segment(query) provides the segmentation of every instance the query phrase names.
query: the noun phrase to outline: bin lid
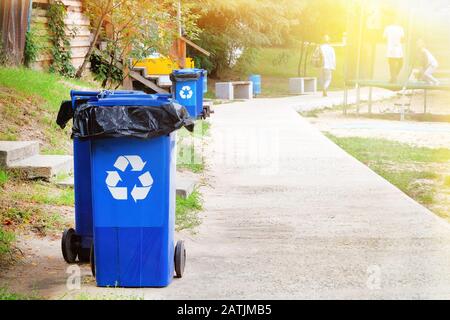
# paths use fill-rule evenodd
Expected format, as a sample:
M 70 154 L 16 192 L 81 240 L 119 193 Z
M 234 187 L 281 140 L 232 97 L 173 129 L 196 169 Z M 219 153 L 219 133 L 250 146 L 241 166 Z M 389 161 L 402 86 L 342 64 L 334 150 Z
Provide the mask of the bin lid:
M 205 76 L 206 75 L 205 70 L 201 69 L 191 68 L 187 69 L 182 69 L 174 70 L 170 76 L 171 81 L 174 82 L 178 81 L 195 80 L 199 79 L 201 76 Z
M 150 96 L 139 96 L 135 97 L 129 96 L 125 96 L 109 97 L 102 99 L 96 100 L 92 100 L 88 102 L 89 105 L 94 106 L 112 107 L 117 106 L 131 106 L 154 107 L 159 107 L 168 103 L 172 103 L 172 99 L 166 98 L 164 97 Z

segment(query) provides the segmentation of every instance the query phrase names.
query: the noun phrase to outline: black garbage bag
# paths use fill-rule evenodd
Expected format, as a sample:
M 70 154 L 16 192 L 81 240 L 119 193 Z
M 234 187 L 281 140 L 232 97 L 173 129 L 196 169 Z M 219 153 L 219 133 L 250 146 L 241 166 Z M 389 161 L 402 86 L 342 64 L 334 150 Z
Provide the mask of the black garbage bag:
M 56 122 L 61 129 L 65 129 L 66 126 L 69 121 L 73 119 L 74 115 L 74 111 L 72 103 L 72 101 L 63 101 L 61 104 L 58 114 Z M 84 104 L 90 100 L 88 99 L 77 99 L 75 102 L 75 108 L 77 108 L 81 105 Z
M 71 101 L 63 101 L 60 107 L 60 109 L 58 113 L 57 120 L 56 122 L 61 129 L 64 129 L 69 121 L 73 118 L 74 114 L 73 106 Z
M 145 139 L 155 138 L 161 136 L 166 135 L 183 127 L 192 132 L 194 128 L 194 123 L 184 106 L 174 103 L 168 103 L 160 107 L 138 106 L 93 106 L 88 103 L 81 106 L 75 110 L 72 134 L 72 138 L 87 139 L 97 138 L 126 137 L 133 137 Z

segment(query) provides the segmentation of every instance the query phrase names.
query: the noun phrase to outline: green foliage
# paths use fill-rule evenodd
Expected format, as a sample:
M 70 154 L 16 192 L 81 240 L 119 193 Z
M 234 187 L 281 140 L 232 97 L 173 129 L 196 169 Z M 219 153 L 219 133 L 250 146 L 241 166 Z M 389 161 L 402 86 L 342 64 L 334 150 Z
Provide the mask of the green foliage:
M 40 50 L 41 49 L 39 44 L 38 37 L 34 29 L 31 29 L 27 31 L 26 35 L 26 39 L 24 53 L 24 65 L 28 67 L 30 67 L 32 63 L 34 63 L 36 60 L 39 54 Z
M 198 191 L 194 191 L 189 197 L 185 199 L 177 196 L 176 209 L 176 226 L 178 231 L 185 229 L 191 229 L 199 225 L 200 221 L 197 215 L 197 213 L 203 209 L 202 204 L 201 196 Z
M 197 42 L 202 47 L 211 52 L 212 56 L 208 57 L 192 52 L 200 63 L 200 67 L 207 69 L 213 77 L 225 75 L 229 72 L 237 72 L 242 73 L 252 66 L 253 58 L 256 50 L 262 47 L 278 45 L 284 43 L 285 34 L 296 21 L 295 15 L 299 12 L 300 6 L 299 1 L 287 0 L 274 1 L 268 0 L 251 0 L 247 1 L 231 0 L 226 2 L 210 0 L 205 0 L 200 3 L 198 26 L 202 31 Z
M 7 172 L 2 170 L 0 170 L 0 187 L 4 187 L 2 186 L 7 183 L 9 179 L 9 176 Z
M 67 15 L 66 9 L 63 3 L 59 0 L 54 0 L 49 4 L 48 15 L 48 25 L 51 36 L 52 46 L 50 50 L 53 59 L 50 67 L 50 71 L 66 77 L 75 77 L 75 69 L 73 66 L 71 61 L 72 57 L 70 43 L 70 38 L 75 35 L 73 29 L 69 36 L 66 34 L 67 30 L 64 21 Z
M 107 83 L 119 85 L 121 84 L 124 78 L 124 74 L 121 69 L 107 62 L 106 60 L 99 51 L 92 53 L 90 60 L 91 64 L 91 71 L 93 72 L 95 80 L 99 81 L 103 83 Z

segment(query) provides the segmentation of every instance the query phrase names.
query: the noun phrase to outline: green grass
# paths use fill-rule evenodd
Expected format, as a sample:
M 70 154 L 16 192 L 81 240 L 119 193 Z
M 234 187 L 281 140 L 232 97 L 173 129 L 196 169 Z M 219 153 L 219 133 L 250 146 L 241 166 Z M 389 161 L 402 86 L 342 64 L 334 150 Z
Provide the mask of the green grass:
M 444 186 L 449 187 L 450 187 L 450 176 L 446 176 L 444 179 Z
M 366 138 L 356 137 L 337 137 L 330 134 L 326 134 L 329 138 L 355 158 L 367 165 L 378 174 L 390 182 L 412 198 L 431 209 L 439 215 L 450 220 L 450 200 L 439 200 L 447 197 L 450 192 L 450 177 L 444 175 L 446 170 L 442 168 L 450 166 L 450 149 L 436 149 L 421 147 L 416 147 L 406 144 L 383 139 Z
M 15 240 L 15 236 L 14 233 L 6 230 L 0 225 L 0 262 L 7 260 L 10 255 L 11 255 L 12 251 L 12 245 Z
M 415 147 L 407 144 L 381 139 L 365 138 L 357 137 L 339 138 L 328 134 L 327 136 L 342 148 L 359 160 L 364 163 L 385 161 L 389 161 L 399 163 L 409 163 L 413 162 L 424 163 L 445 163 L 450 161 L 450 149 L 441 148 L 437 149 L 422 147 Z
M 9 179 L 9 176 L 7 172 L 2 170 L 0 170 L 0 187 L 1 187 L 7 183 Z
M 6 288 L 2 287 L 0 287 L 0 300 L 39 300 L 40 298 L 36 296 L 32 295 L 33 296 L 24 295 L 11 292 Z
M 46 102 L 45 107 L 50 111 L 56 112 L 59 108 L 61 101 L 70 99 L 70 91 L 75 86 L 92 87 L 92 84 L 77 80 L 71 79 L 66 79 L 50 73 L 23 68 L 10 68 L 0 67 L 0 86 L 10 88 L 16 90 L 20 93 L 27 95 L 34 95 L 43 98 Z
M 180 197 L 177 197 L 176 204 L 176 226 L 178 231 L 185 229 L 192 229 L 200 224 L 200 221 L 197 215 L 197 213 L 203 209 L 202 204 L 201 196 L 198 191 L 194 191 L 188 198 L 184 199 Z
M 58 206 L 74 206 L 74 191 L 72 188 L 58 189 L 51 185 L 40 182 L 36 182 L 30 190 L 26 190 L 26 192 L 18 192 L 13 195 L 13 198 L 16 200 L 31 202 L 38 204 L 42 204 Z

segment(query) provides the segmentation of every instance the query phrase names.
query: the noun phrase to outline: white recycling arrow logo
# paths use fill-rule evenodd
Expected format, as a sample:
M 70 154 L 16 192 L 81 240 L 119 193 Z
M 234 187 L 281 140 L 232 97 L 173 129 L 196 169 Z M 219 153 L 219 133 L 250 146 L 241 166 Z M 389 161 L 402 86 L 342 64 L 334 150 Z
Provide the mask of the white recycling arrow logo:
M 123 181 L 118 171 L 107 171 L 106 184 L 111 194 L 115 200 L 128 200 L 128 187 L 118 187 L 118 184 Z M 147 171 L 139 176 L 140 187 L 136 184 L 131 192 L 131 196 L 135 202 L 146 199 L 154 182 L 150 172 Z M 115 162 L 114 167 L 121 172 L 125 172 L 130 165 L 133 172 L 142 172 L 146 164 L 139 156 L 119 156 Z
M 183 86 L 180 92 L 180 97 L 183 99 L 191 99 L 193 95 L 193 92 L 190 86 Z

